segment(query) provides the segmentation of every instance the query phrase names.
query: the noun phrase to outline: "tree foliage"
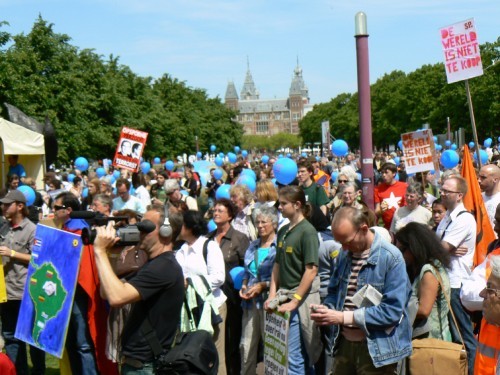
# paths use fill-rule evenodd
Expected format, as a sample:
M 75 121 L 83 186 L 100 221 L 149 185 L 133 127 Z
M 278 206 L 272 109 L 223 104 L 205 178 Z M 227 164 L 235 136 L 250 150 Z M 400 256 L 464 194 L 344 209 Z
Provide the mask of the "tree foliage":
M 417 130 L 427 123 L 436 135 L 446 132 L 447 118 L 450 118 L 452 129 L 464 128 L 467 140 L 472 140 L 472 130 L 464 82 L 448 84 L 443 63 L 432 65 L 426 65 L 408 74 L 401 71 L 396 71 L 386 74 L 371 85 L 372 133 L 374 146 L 382 148 L 398 142 L 402 133 Z M 500 37 L 493 43 L 486 43 L 480 46 L 484 69 L 484 74 L 469 81 L 477 129 L 480 139 L 499 136 L 500 112 L 500 64 L 493 65 L 500 59 Z M 344 139 L 347 143 L 356 147 L 359 143 L 359 125 L 358 94 L 342 93 L 329 102 L 317 105 L 299 122 L 300 133 L 305 142 L 321 142 L 321 123 L 327 119 L 330 123 L 330 132 L 336 138 Z
M 129 67 L 120 64 L 118 57 L 110 56 L 106 59 L 89 49 L 81 50 L 70 43 L 71 39 L 68 35 L 55 33 L 53 25 L 39 17 L 28 34 L 11 35 L 1 29 L 8 23 L 0 21 L 0 103 L 6 102 L 17 107 L 30 116 L 42 122 L 48 117 L 54 125 L 59 144 L 59 160 L 68 161 L 78 156 L 93 158 L 111 157 L 114 153 L 121 128 L 126 126 L 147 131 L 149 135 L 145 151 L 145 157 L 163 156 L 170 158 L 182 153 L 193 153 L 197 136 L 201 150 L 207 150 L 210 144 L 216 144 L 219 149 L 229 149 L 240 142 L 243 132 L 242 125 L 231 121 L 236 116 L 218 98 L 210 100 L 204 90 L 191 88 L 167 74 L 156 80 L 149 77 L 141 77 L 131 71 Z

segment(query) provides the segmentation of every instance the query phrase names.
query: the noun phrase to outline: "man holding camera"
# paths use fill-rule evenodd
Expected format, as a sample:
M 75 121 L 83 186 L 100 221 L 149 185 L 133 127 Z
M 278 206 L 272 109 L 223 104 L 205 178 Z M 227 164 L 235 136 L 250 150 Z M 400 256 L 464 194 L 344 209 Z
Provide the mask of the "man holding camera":
M 93 252 L 90 245 L 83 245 L 77 284 L 67 335 L 66 346 L 71 368 L 73 374 L 91 375 L 104 374 L 118 374 L 116 365 L 107 359 L 105 353 L 106 335 L 102 332 L 106 332 L 107 314 L 106 306 L 99 293 L 99 281 L 97 277 L 97 271 Z M 54 202 L 54 221 L 58 227 L 65 231 L 81 235 L 82 231 L 88 228 L 88 224 L 83 219 L 72 219 L 69 214 L 80 209 L 80 204 L 76 196 L 68 192 L 63 192 L 57 196 Z
M 156 336 L 163 349 L 169 348 L 174 339 L 179 322 L 181 310 L 184 298 L 184 280 L 182 270 L 175 258 L 173 251 L 173 242 L 180 232 L 182 222 L 174 217 L 166 219 L 163 208 L 154 208 L 147 211 L 143 218 L 143 222 L 149 221 L 155 224 L 155 229 L 149 233 L 141 232 L 138 247 L 147 253 L 149 260 L 139 271 L 124 282 L 119 279 L 112 270 L 107 253 L 118 240 L 112 222 L 97 228 L 97 234 L 94 244 L 95 257 L 103 295 L 113 307 L 133 303 L 132 309 L 123 331 L 122 338 L 122 359 L 121 374 L 153 374 L 153 363 L 154 357 L 150 342 L 144 334 L 148 329 L 147 322 L 152 329 L 152 336 Z

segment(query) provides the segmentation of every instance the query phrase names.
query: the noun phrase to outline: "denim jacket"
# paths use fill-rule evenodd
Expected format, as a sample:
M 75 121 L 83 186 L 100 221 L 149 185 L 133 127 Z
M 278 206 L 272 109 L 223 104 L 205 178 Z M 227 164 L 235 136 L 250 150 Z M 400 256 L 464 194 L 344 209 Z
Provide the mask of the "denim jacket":
M 249 247 L 246 251 L 244 259 L 245 272 L 242 278 L 248 280 L 247 286 L 250 287 L 258 282 L 270 281 L 276 255 L 276 237 L 271 245 L 267 256 L 259 265 L 257 271 L 257 275 L 253 275 L 248 266 L 255 260 L 255 253 L 261 245 L 261 239 L 259 238 L 250 243 Z M 255 298 L 256 308 L 261 309 L 265 300 L 262 294 L 256 297 Z M 242 309 L 250 309 L 253 304 L 251 300 L 242 300 Z
M 382 294 L 382 301 L 378 306 L 362 307 L 354 311 L 354 320 L 356 325 L 366 334 L 368 349 L 375 367 L 379 367 L 397 362 L 410 355 L 412 351 L 411 340 L 411 326 L 408 319 L 407 306 L 412 291 L 403 257 L 399 249 L 382 239 L 379 234 L 375 233 L 375 237 L 366 263 L 359 272 L 357 290 L 361 289 L 365 284 L 369 284 Z M 351 252 L 343 251 L 337 258 L 338 263 L 331 278 L 324 304 L 330 308 L 339 311 L 343 311 L 346 296 L 351 264 Z M 333 326 L 332 332 L 333 348 L 338 344 L 341 330 L 341 326 Z

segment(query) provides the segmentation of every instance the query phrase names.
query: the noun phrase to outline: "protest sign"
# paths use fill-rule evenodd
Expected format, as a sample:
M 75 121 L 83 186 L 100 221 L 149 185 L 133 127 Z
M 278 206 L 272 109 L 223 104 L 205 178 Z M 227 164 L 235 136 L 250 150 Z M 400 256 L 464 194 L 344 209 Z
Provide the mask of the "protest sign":
M 81 236 L 39 224 L 36 231 L 31 258 L 28 268 L 26 283 L 21 304 L 15 333 L 15 337 L 29 344 L 37 347 L 59 358 L 62 357 L 77 281 L 82 250 Z
M 265 329 L 264 352 L 264 359 L 265 375 L 286 375 L 288 367 L 288 352 L 287 347 L 290 315 L 288 312 L 283 314 L 277 312 L 271 313 L 265 312 Z
M 472 18 L 440 29 L 440 33 L 445 59 L 445 66 L 448 84 L 483 75 L 483 70 L 479 47 L 479 43 L 475 26 L 474 19 Z
M 149 133 L 125 127 L 123 127 L 121 133 L 120 138 L 118 142 L 117 147 L 113 161 L 113 166 L 117 168 L 124 168 L 133 172 L 137 172 L 140 166 L 142 154 Z
M 436 153 L 433 138 L 432 130 L 428 129 L 402 134 L 402 139 L 403 151 L 405 158 L 405 163 L 406 171 L 408 174 L 432 170 L 436 169 L 436 164 L 437 160 L 435 157 Z

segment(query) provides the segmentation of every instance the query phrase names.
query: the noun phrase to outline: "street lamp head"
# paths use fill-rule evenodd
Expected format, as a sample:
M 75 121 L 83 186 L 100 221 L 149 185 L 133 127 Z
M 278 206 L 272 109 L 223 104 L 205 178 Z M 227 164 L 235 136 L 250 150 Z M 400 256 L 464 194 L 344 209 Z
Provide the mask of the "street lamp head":
M 363 12 L 357 12 L 355 16 L 355 36 L 368 36 L 367 25 L 367 18 L 365 13 Z

